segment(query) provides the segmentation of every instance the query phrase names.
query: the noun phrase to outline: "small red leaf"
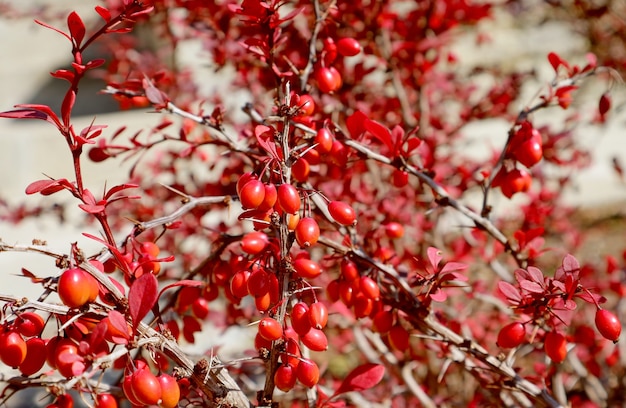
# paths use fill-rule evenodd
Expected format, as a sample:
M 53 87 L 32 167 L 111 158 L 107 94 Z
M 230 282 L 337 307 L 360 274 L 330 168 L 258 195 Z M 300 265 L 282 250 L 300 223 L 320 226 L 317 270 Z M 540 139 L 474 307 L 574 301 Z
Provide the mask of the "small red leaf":
M 115 310 L 111 310 L 108 315 L 110 324 L 121 334 L 128 340 L 130 337 L 130 335 L 127 335 L 128 329 L 127 323 L 125 317 L 119 312 Z
M 203 283 L 199 281 L 191 280 L 181 280 L 166 286 L 160 291 L 158 297 L 160 298 L 163 293 L 167 290 L 176 287 L 186 286 L 193 287 L 199 287 L 203 285 Z
M 101 6 L 96 6 L 95 9 L 96 12 L 102 17 L 104 21 L 108 23 L 111 19 L 111 14 L 108 9 L 105 8 Z
M 57 115 L 52 111 L 50 107 L 43 105 L 16 105 L 18 109 L 4 112 L 0 112 L 0 117 L 15 119 L 38 119 L 47 121 L 58 127 L 56 128 L 62 129 L 61 123 Z
M 34 22 L 42 26 L 50 29 L 57 32 L 62 35 L 66 38 L 71 41 L 71 38 L 67 34 L 60 30 L 43 22 L 39 20 L 35 19 Z
M 518 304 L 521 299 L 521 295 L 519 291 L 516 287 L 509 283 L 501 280 L 498 284 L 498 288 L 503 295 L 510 301 Z
M 106 193 L 104 198 L 107 199 L 114 195 L 114 194 L 124 190 L 127 189 L 133 188 L 137 188 L 138 186 L 137 184 L 127 183 L 129 184 L 124 184 L 118 185 L 113 187 Z
M 532 293 L 542 293 L 545 291 L 544 290 L 538 283 L 527 280 L 524 280 L 520 282 L 520 287 L 525 290 Z
M 33 182 L 26 187 L 25 193 L 28 195 L 38 193 L 52 186 L 60 184 L 58 180 L 52 180 L 46 179 L 48 180 L 40 180 Z
M 438 265 L 443 258 L 440 251 L 436 248 L 432 247 L 428 247 L 427 254 L 430 262 L 434 270 L 436 270 Z
M 601 116 L 603 116 L 610 110 L 611 104 L 611 98 L 609 93 L 605 91 L 600 98 L 599 103 L 598 109 Z
M 346 120 L 346 125 L 350 134 L 353 138 L 357 138 L 364 133 L 366 129 L 365 126 L 365 122 L 369 120 L 365 114 L 361 111 L 357 111 L 349 116 Z
M 468 265 L 463 263 L 453 262 L 447 262 L 443 267 L 440 272 L 441 274 L 446 273 L 454 271 L 460 271 L 464 270 L 468 268 Z
M 385 368 L 383 365 L 368 363 L 355 368 L 354 370 L 347 375 L 335 393 L 334 396 L 344 393 L 354 391 L 360 391 L 372 388 L 381 381 L 385 373 Z
M 374 137 L 385 145 L 390 151 L 394 151 L 394 147 L 391 138 L 391 131 L 385 126 L 378 122 L 368 119 L 364 125 L 366 130 L 370 132 Z
M 156 278 L 152 273 L 147 273 L 138 278 L 130 287 L 128 298 L 130 315 L 133 322 L 133 333 L 141 320 L 145 317 L 155 304 L 158 298 L 158 283 Z
M 56 78 L 62 79 L 66 80 L 71 83 L 74 79 L 74 73 L 68 70 L 62 69 L 57 70 L 57 71 L 50 73 L 50 75 Z
M 544 277 L 543 274 L 538 268 L 530 266 L 527 270 L 531 280 L 541 285 L 543 285 L 544 281 Z
M 562 265 L 565 273 L 578 273 L 580 270 L 580 265 L 576 258 L 570 254 L 567 254 L 563 260 Z
M 67 19 L 68 29 L 69 27 L 70 36 L 74 39 L 76 47 L 78 48 L 82 42 L 84 38 L 85 34 L 85 26 L 82 20 L 78 14 L 74 11 L 70 13 Z
M 84 211 L 91 214 L 96 214 L 101 213 L 105 210 L 105 206 L 103 205 L 97 205 L 79 204 L 78 206 Z

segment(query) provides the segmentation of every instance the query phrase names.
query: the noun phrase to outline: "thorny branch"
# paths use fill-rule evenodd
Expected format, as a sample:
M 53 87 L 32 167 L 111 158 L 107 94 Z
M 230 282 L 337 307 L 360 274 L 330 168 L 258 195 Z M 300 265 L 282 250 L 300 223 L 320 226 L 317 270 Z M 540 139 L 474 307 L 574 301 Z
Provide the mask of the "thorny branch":
M 365 263 L 379 270 L 387 278 L 392 278 L 392 283 L 387 288 L 394 288 L 394 293 L 381 291 L 385 299 L 385 303 L 392 304 L 398 309 L 406 313 L 408 321 L 417 329 L 428 335 L 433 336 L 438 340 L 447 344 L 451 359 L 456 362 L 462 364 L 468 372 L 473 373 L 482 366 L 490 369 L 495 373 L 510 380 L 514 388 L 549 407 L 553 408 L 562 407 L 549 393 L 546 389 L 542 389 L 518 375 L 513 367 L 493 356 L 479 344 L 456 333 L 438 321 L 433 313 L 424 309 L 404 280 L 395 278 L 400 274 L 392 267 L 381 263 L 366 256 L 362 251 L 342 245 L 327 239 L 321 239 L 317 242 L 332 248 L 338 253 L 351 257 L 361 263 Z M 482 364 L 478 366 L 477 361 Z

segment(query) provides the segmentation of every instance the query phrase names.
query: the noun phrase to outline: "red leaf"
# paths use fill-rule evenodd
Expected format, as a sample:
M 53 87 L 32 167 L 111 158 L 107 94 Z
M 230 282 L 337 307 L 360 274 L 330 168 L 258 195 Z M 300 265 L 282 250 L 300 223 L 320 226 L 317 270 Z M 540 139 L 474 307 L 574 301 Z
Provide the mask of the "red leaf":
M 521 295 L 519 291 L 516 287 L 509 283 L 501 280 L 498 284 L 498 288 L 503 295 L 510 301 L 514 303 L 518 303 L 522 299 Z
M 181 280 L 169 285 L 165 286 L 159 293 L 158 297 L 160 298 L 163 293 L 167 290 L 176 287 L 184 286 L 195 287 L 199 287 L 203 285 L 203 283 L 199 281 L 191 280 Z
M 599 102 L 599 108 L 598 106 L 599 111 L 599 114 L 603 116 L 608 112 L 611 106 L 611 98 L 609 93 L 607 92 L 606 92 L 601 95 Z
M 150 273 L 146 273 L 133 282 L 130 288 L 128 298 L 130 315 L 133 322 L 133 332 L 135 331 L 138 325 L 153 307 L 158 299 L 158 283 L 156 277 Z
M 62 69 L 57 70 L 57 71 L 50 73 L 50 75 L 56 78 L 62 79 L 66 80 L 71 83 L 74 79 L 74 73 L 68 70 Z
M 370 132 L 374 137 L 385 145 L 391 151 L 395 150 L 391 139 L 391 131 L 385 126 L 378 122 L 368 119 L 364 124 L 366 130 Z
M 439 302 L 443 302 L 447 299 L 447 295 L 444 291 L 439 288 L 437 288 L 437 290 L 433 293 L 432 293 L 428 296 L 434 301 Z
M 443 258 L 440 251 L 436 248 L 432 247 L 428 247 L 427 254 L 430 262 L 434 270 L 436 270 L 438 265 Z
M 67 34 L 62 31 L 43 22 L 36 19 L 33 21 L 38 24 L 42 26 L 50 29 L 57 32 L 65 37 L 69 40 L 71 41 L 71 38 Z
M 58 127 L 56 128 L 62 129 L 61 123 L 57 115 L 52 111 L 50 107 L 43 105 L 31 105 L 26 104 L 22 105 L 15 105 L 18 109 L 4 112 L 0 112 L 0 117 L 16 119 L 38 119 L 47 121 Z
M 548 59 L 550 63 L 555 71 L 558 71 L 559 66 L 562 65 L 567 68 L 569 68 L 569 64 L 565 61 L 557 54 L 551 51 L 548 55 Z
M 348 374 L 334 394 L 334 396 L 344 393 L 354 391 L 360 391 L 372 388 L 381 381 L 385 373 L 385 367 L 382 365 L 369 363 L 357 367 Z
M 58 180 L 51 180 L 47 179 L 45 180 L 40 180 L 33 182 L 26 187 L 25 193 L 28 195 L 38 193 L 52 186 L 60 184 Z
M 565 273 L 578 273 L 580 270 L 580 265 L 576 258 L 570 254 L 567 254 L 563 260 L 562 265 Z
M 543 285 L 544 281 L 544 277 L 543 274 L 538 268 L 530 266 L 527 270 L 531 280 L 541 285 Z
M 82 42 L 84 38 L 85 34 L 85 26 L 82 20 L 78 14 L 74 11 L 70 13 L 67 19 L 68 29 L 69 27 L 70 36 L 74 39 L 76 47 L 78 48 Z
M 527 280 L 524 280 L 520 282 L 520 287 L 525 290 L 532 293 L 542 293 L 545 291 L 544 290 L 538 283 Z
M 349 116 L 346 120 L 346 125 L 350 134 L 353 138 L 357 138 L 364 133 L 366 129 L 365 126 L 365 122 L 369 120 L 365 114 L 361 111 L 357 111 Z
M 468 268 L 468 265 L 463 263 L 453 262 L 447 262 L 443 267 L 440 272 L 441 273 L 445 273 L 455 271 L 460 271 L 464 270 Z
M 157 109 L 161 109 L 166 107 L 169 99 L 166 94 L 161 91 L 157 88 L 155 86 L 149 79 L 145 78 L 143 81 L 143 86 L 145 94 L 148 99 Z
M 131 337 L 128 333 L 128 328 L 126 320 L 124 316 L 119 312 L 115 310 L 111 310 L 108 315 L 110 324 L 121 334 L 128 340 Z
M 111 14 L 108 9 L 105 8 L 100 6 L 96 6 L 95 9 L 96 12 L 102 17 L 104 21 L 108 23 L 111 19 Z
M 101 213 L 105 210 L 105 206 L 103 205 L 96 205 L 80 204 L 79 207 L 80 208 L 84 211 L 91 214 L 96 214 Z
M 127 183 L 129 184 L 124 184 L 118 185 L 113 187 L 106 193 L 104 198 L 107 199 L 114 195 L 114 194 L 124 190 L 127 189 L 133 188 L 137 188 L 138 186 L 139 185 L 135 184 Z

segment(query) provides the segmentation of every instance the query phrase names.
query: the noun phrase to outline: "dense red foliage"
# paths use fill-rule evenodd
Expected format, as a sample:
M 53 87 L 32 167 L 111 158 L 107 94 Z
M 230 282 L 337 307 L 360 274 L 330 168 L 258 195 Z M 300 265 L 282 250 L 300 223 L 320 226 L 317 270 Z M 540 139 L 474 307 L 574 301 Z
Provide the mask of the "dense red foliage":
M 550 126 L 534 123 L 536 111 L 570 109 L 582 81 L 602 82 L 620 61 L 587 55 L 584 61 L 569 61 L 551 52 L 544 63 L 555 75 L 528 105 L 516 111 L 521 86 L 535 74 L 480 67 L 466 73 L 450 47 L 462 32 L 497 14 L 494 4 L 467 0 L 383 1 L 165 1 L 107 0 L 96 6 L 97 22 L 87 26 L 76 12 L 70 12 L 64 27 L 37 21 L 66 37 L 73 63 L 51 75 L 69 83 L 59 114 L 45 105 L 18 105 L 0 117 L 45 120 L 56 128 L 72 154 L 74 177 L 33 180 L 25 193 L 73 197 L 87 219 L 100 228 L 101 252 L 87 255 L 75 243 L 68 254 L 57 254 L 34 246 L 2 245 L 1 251 L 37 251 L 53 257 L 60 270 L 46 279 L 22 270 L 43 293 L 39 301 L 24 303 L 19 293 L 4 296 L 0 359 L 26 376 L 8 388 L 47 386 L 56 397 L 50 406 L 66 406 L 71 388 L 107 408 L 123 398 L 137 405 L 186 406 L 363 406 L 368 402 L 394 406 L 513 406 L 620 405 L 625 365 L 616 343 L 621 333 L 620 313 L 613 311 L 615 297 L 625 294 L 623 264 L 609 257 L 607 272 L 573 257 L 581 238 L 560 198 L 568 174 L 589 164 L 589 153 L 577 145 L 568 122 Z M 163 115 L 158 127 L 134 134 L 97 123 L 81 130 L 74 128 L 73 111 L 82 78 L 93 72 L 106 80 L 106 90 L 125 108 L 149 108 Z M 174 59 L 181 43 L 199 41 L 210 65 L 245 99 L 244 117 L 224 107 L 230 95 L 201 92 L 202 77 Z M 467 125 L 490 117 L 511 123 L 501 145 L 479 160 L 463 153 Z M 181 345 L 217 338 L 224 329 L 238 327 L 243 348 L 240 362 L 220 362 L 212 348 L 202 358 L 185 354 Z M 130 157 L 137 161 L 125 182 L 112 186 L 91 185 L 83 176 L 82 166 Z M 612 111 L 608 84 L 595 113 L 570 120 L 603 123 Z M 514 220 L 504 218 L 493 207 L 504 202 L 519 210 Z M 107 60 L 84 60 L 95 43 L 109 52 Z M 15 221 L 46 211 L 18 208 L 5 218 Z M 118 375 L 102 377 L 111 384 L 100 383 L 100 372 L 112 370 Z M 29 360 L 31 352 L 47 356 L 47 369 L 42 359 Z M 144 49 L 145 35 L 160 45 Z M 557 249 L 545 239 L 560 236 Z M 492 80 L 480 86 L 479 72 Z M 190 176 L 198 167 L 210 173 Z M 63 305 L 48 296 L 57 291 Z

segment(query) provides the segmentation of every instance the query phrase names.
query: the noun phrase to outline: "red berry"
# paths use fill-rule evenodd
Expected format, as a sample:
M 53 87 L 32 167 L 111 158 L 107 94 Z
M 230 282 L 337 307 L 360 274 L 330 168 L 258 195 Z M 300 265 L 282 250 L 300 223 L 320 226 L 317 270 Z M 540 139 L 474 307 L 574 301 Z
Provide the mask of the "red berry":
M 524 325 L 519 322 L 513 322 L 503 327 L 498 334 L 497 345 L 503 348 L 513 348 L 519 346 L 524 340 L 526 335 L 526 331 Z
M 402 238 L 404 235 L 404 228 L 400 223 L 394 222 L 389 222 L 388 224 L 384 225 L 385 233 L 389 238 L 394 239 Z
M 197 297 L 193 302 L 191 306 L 193 315 L 200 319 L 204 319 L 208 316 L 209 312 L 209 302 L 203 297 Z
M 248 295 L 248 291 L 247 284 L 249 277 L 251 273 L 248 271 L 240 271 L 234 274 L 232 278 L 230 284 L 230 288 L 233 295 L 239 298 L 243 298 Z
M 27 355 L 27 344 L 20 334 L 15 331 L 11 331 L 0 334 L 0 358 L 3 363 L 11 367 L 18 367 L 25 359 Z
M 292 106 L 297 106 L 299 110 L 298 111 L 297 116 L 310 116 L 314 113 L 315 109 L 315 104 L 314 99 L 309 94 L 303 94 L 298 96 L 294 95 L 292 102 Z
M 26 357 L 19 366 L 20 372 L 25 376 L 29 376 L 39 371 L 43 366 L 46 361 L 46 346 L 45 341 L 38 337 L 34 337 L 26 341 Z
M 20 314 L 16 320 L 16 328 L 19 333 L 26 337 L 30 337 L 39 335 L 43 329 L 45 324 L 44 318 L 38 314 L 34 312 L 25 312 Z
M 325 304 L 320 302 L 315 302 L 309 307 L 309 311 L 308 313 L 309 317 L 309 321 L 312 327 L 318 329 L 322 329 L 326 326 L 328 319 L 328 310 Z
M 340 268 L 341 274 L 344 280 L 350 282 L 360 277 L 360 275 L 356 264 L 348 259 L 344 258 L 340 264 Z
M 314 386 L 318 383 L 320 374 L 319 369 L 316 363 L 311 360 L 307 359 L 302 359 L 298 365 L 296 369 L 296 375 L 298 380 L 305 386 L 310 388 Z
M 328 37 L 323 40 L 323 61 L 325 65 L 328 65 L 335 61 L 337 54 L 337 47 L 334 41 L 331 37 Z
M 132 376 L 131 387 L 134 397 L 143 405 L 153 405 L 158 403 L 161 398 L 162 394 L 161 386 L 159 381 L 153 373 L 147 368 L 143 368 L 135 371 Z
M 331 201 L 328 205 L 328 209 L 333 219 L 340 224 L 345 225 L 352 225 L 356 223 L 356 214 L 353 208 L 349 205 L 343 202 L 339 201 Z
M 357 40 L 353 38 L 343 38 L 336 42 L 336 45 L 338 53 L 344 56 L 355 56 L 361 52 L 361 47 Z
M 409 177 L 408 172 L 397 169 L 395 169 L 392 174 L 392 181 L 394 186 L 400 188 L 405 187 L 408 183 Z
M 296 333 L 301 336 L 306 334 L 311 328 L 311 325 L 309 315 L 309 308 L 304 302 L 299 302 L 293 306 L 290 317 L 292 326 Z
M 281 324 L 276 320 L 272 318 L 266 317 L 261 320 L 259 324 L 258 331 L 259 335 L 265 339 L 269 341 L 274 341 L 280 339 L 283 335 L 283 330 Z
M 300 337 L 303 344 L 311 350 L 316 351 L 324 351 L 328 349 L 328 341 L 326 336 L 323 331 L 315 328 L 311 328 L 307 333 Z
M 399 324 L 396 324 L 390 329 L 389 334 L 389 340 L 392 347 L 397 350 L 403 352 L 407 350 L 409 345 L 409 334 L 407 330 Z
M 541 160 L 543 155 L 542 144 L 542 137 L 538 130 L 531 127 L 532 125 L 523 126 L 516 134 L 511 145 L 511 153 L 514 159 L 518 161 L 526 167 L 530 168 Z
M 160 252 L 160 248 L 154 242 L 146 241 L 141 244 L 141 252 L 146 255 L 150 258 L 153 259 L 157 258 Z
M 332 150 L 333 140 L 333 134 L 325 127 L 321 127 L 317 132 L 314 141 L 317 145 L 317 150 L 322 153 L 328 153 Z
M 565 360 L 567 353 L 567 342 L 564 336 L 560 332 L 552 331 L 547 333 L 544 340 L 544 348 L 547 355 L 552 361 L 556 363 L 560 363 Z
M 167 374 L 162 374 L 157 377 L 159 383 L 161 387 L 161 402 L 159 406 L 162 408 L 172 408 L 177 407 L 180 399 L 180 388 L 175 378 Z
M 394 323 L 394 315 L 392 311 L 388 310 L 382 310 L 375 314 L 372 320 L 372 329 L 376 332 L 383 334 L 390 331 Z
M 129 374 L 124 377 L 123 383 L 122 381 L 122 388 L 126 397 L 131 404 L 135 406 L 141 406 L 143 402 L 141 402 L 136 398 L 132 389 L 132 385 L 133 375 Z
M 251 172 L 246 172 L 240 176 L 236 184 L 236 190 L 238 195 L 240 195 L 242 188 L 250 181 L 254 179 L 255 181 L 258 177 Z
M 304 258 L 300 258 L 293 261 L 293 266 L 296 272 L 301 278 L 310 279 L 315 278 L 320 275 L 322 271 L 320 265 L 316 262 L 312 260 Z
M 117 408 L 118 406 L 117 400 L 113 396 L 113 395 L 106 393 L 102 393 L 104 394 L 99 394 L 97 395 L 95 403 L 94 408 Z
M 98 294 L 98 284 L 93 277 L 82 270 L 77 268 L 67 270 L 62 273 L 59 279 L 57 288 L 58 294 L 64 304 L 71 308 L 77 308 L 81 307 L 90 301 L 95 299 Z
M 274 375 L 274 381 L 276 386 L 282 391 L 287 392 L 291 390 L 295 385 L 297 379 L 296 375 L 296 371 L 292 365 L 288 364 L 282 364 L 276 371 Z
M 367 297 L 374 300 L 378 299 L 380 296 L 380 289 L 376 281 L 371 278 L 367 276 L 360 277 L 359 287 L 361 292 Z
M 264 250 L 268 243 L 268 239 L 267 234 L 262 232 L 254 231 L 244 235 L 241 241 L 241 247 L 244 252 L 251 255 L 255 255 L 260 253 Z
M 321 67 L 315 71 L 315 78 L 318 84 L 320 91 L 324 93 L 329 93 L 333 92 L 341 87 L 342 81 L 341 74 L 333 67 Z
M 595 316 L 595 323 L 598 330 L 602 336 L 611 341 L 615 342 L 619 339 L 621 332 L 621 324 L 618 318 L 612 313 L 604 309 L 598 309 Z
M 353 305 L 354 313 L 355 317 L 359 319 L 366 317 L 371 315 L 374 309 L 375 300 L 362 294 L 363 293 L 358 293 L 354 299 Z
M 255 209 L 263 203 L 265 196 L 265 186 L 259 179 L 253 179 L 249 181 L 242 187 L 239 195 L 242 207 L 245 209 Z
M 308 247 L 315 244 L 318 240 L 320 235 L 320 231 L 319 227 L 317 223 L 313 218 L 309 217 L 303 217 L 295 228 L 295 234 L 296 240 L 301 247 Z
M 247 288 L 249 294 L 255 297 L 264 295 L 268 293 L 270 288 L 269 282 L 269 278 L 268 273 L 264 270 L 259 268 L 253 271 L 250 275 L 247 282 Z
M 509 172 L 505 174 L 501 182 L 500 187 L 503 193 L 507 198 L 511 198 L 515 193 L 521 192 L 525 192 L 529 190 L 532 183 L 532 178 L 528 172 L 524 170 L 516 168 Z
M 307 181 L 308 177 L 310 173 L 310 166 L 308 162 L 305 158 L 299 158 L 292 166 L 292 176 L 298 181 L 303 182 Z
M 290 214 L 295 214 L 299 210 L 300 206 L 300 198 L 299 194 L 297 190 L 293 185 L 289 184 L 281 184 L 277 190 L 278 198 L 277 200 L 280 207 L 285 213 Z
M 270 183 L 271 184 L 264 184 L 264 188 L 265 192 L 263 202 L 256 208 L 260 211 L 267 211 L 273 208 L 277 200 L 277 190 L 275 185 Z

